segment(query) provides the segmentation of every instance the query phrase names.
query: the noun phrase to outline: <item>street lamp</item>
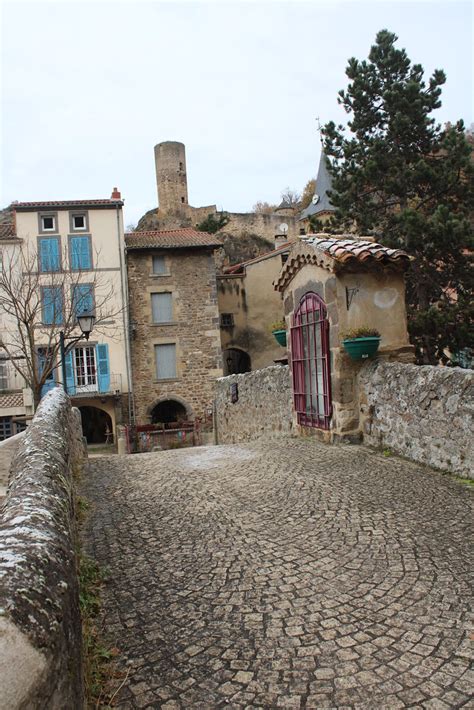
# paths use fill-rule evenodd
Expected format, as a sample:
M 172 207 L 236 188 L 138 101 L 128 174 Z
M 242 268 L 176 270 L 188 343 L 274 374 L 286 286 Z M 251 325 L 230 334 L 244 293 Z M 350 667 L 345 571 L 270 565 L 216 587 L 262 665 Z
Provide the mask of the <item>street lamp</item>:
M 60 349 L 63 385 L 64 391 L 67 395 L 66 365 L 66 361 L 65 359 L 67 352 L 69 352 L 72 346 L 83 338 L 88 340 L 93 328 L 96 318 L 94 313 L 86 310 L 77 315 L 77 321 L 81 331 L 81 335 L 70 338 L 65 337 L 64 331 L 60 331 Z M 66 348 L 65 341 L 67 340 L 71 341 Z

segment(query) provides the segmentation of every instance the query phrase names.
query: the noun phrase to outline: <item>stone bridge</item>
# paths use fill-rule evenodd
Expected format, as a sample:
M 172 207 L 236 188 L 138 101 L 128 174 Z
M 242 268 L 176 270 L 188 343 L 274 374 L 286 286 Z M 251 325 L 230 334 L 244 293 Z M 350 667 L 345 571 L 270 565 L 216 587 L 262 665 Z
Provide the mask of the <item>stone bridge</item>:
M 282 435 L 276 439 L 124 457 L 94 458 L 82 489 L 92 505 L 84 536 L 87 549 L 109 572 L 104 594 L 104 630 L 109 643 L 119 648 L 126 680 L 116 699 L 119 708 L 327 708 L 469 708 L 473 689 L 473 632 L 469 616 L 472 600 L 473 491 L 448 475 L 359 446 L 326 446 L 311 439 L 297 439 Z

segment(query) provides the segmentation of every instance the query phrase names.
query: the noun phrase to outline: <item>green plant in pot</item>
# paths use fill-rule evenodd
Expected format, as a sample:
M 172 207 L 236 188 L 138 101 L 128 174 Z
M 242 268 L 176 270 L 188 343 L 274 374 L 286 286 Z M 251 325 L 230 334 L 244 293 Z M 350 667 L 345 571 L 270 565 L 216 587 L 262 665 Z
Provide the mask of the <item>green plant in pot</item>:
M 362 360 L 373 356 L 377 351 L 380 343 L 381 335 L 376 329 L 364 326 L 345 332 L 342 336 L 343 345 L 345 350 L 353 360 Z
M 287 341 L 286 324 L 284 320 L 280 320 L 275 322 L 271 324 L 270 329 L 273 335 L 277 341 L 281 346 L 286 347 Z

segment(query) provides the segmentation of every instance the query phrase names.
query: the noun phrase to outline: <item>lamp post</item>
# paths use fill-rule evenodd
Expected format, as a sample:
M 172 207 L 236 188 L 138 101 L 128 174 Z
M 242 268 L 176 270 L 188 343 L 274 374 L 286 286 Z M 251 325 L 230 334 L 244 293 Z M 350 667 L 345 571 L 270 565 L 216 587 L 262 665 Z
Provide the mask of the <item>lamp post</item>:
M 66 365 L 66 355 L 70 350 L 72 346 L 84 337 L 87 341 L 93 329 L 93 326 L 96 318 L 94 312 L 84 311 L 77 315 L 77 321 L 81 331 L 81 335 L 70 338 L 66 338 L 64 331 L 60 331 L 60 352 L 62 372 L 62 376 L 64 392 L 67 394 Z M 67 340 L 71 341 L 67 347 L 65 342 Z

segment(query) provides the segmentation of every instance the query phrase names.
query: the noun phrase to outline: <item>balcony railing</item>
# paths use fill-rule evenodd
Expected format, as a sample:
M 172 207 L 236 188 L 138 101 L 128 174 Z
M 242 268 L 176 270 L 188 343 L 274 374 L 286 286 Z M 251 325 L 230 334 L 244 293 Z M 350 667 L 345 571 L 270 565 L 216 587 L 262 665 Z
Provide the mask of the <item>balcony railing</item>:
M 111 373 L 109 385 L 107 389 L 103 388 L 99 390 L 98 384 L 92 384 L 79 386 L 76 382 L 75 388 L 75 392 L 70 395 L 75 398 L 86 397 L 90 398 L 95 396 L 99 397 L 104 396 L 117 395 L 122 393 L 122 375 L 117 373 Z

